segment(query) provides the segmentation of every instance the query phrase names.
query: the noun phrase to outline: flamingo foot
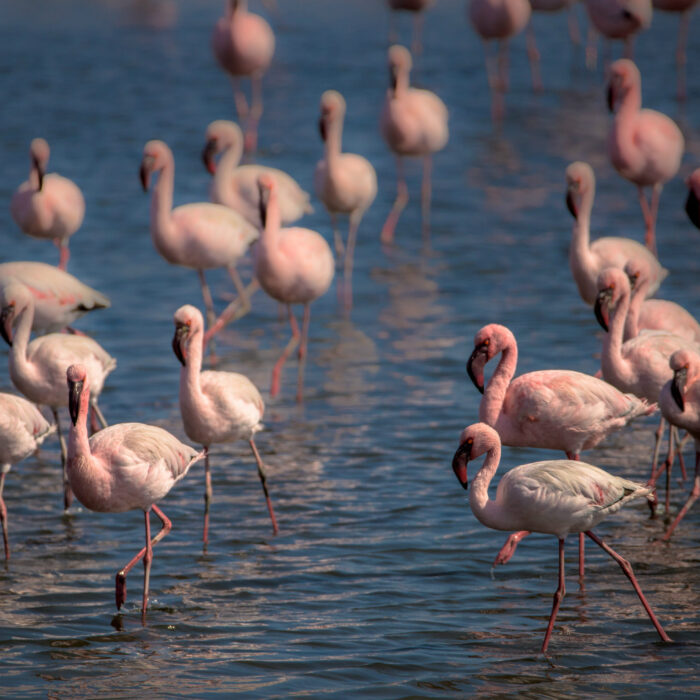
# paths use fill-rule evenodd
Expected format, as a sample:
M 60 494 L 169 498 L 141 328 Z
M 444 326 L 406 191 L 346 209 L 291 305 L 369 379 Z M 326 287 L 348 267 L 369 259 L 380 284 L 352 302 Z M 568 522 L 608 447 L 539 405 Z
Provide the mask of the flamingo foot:
M 493 563 L 493 567 L 507 563 L 513 555 L 520 541 L 531 533 L 528 531 L 520 531 L 510 535 L 503 547 L 502 547 Z

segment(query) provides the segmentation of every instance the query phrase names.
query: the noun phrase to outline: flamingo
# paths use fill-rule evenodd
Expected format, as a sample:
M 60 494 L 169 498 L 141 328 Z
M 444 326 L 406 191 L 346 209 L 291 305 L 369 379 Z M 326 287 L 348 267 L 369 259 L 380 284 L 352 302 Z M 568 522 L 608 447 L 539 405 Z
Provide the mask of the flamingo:
M 375 169 L 365 157 L 355 154 L 342 152 L 343 123 L 346 110 L 346 103 L 342 95 L 334 90 L 327 90 L 321 97 L 320 109 L 321 113 L 319 125 L 321 136 L 325 145 L 324 158 L 317 163 L 314 178 L 314 186 L 317 196 L 324 204 L 331 217 L 334 231 L 336 254 L 340 257 L 343 253 L 343 244 L 336 225 L 336 217 L 340 214 L 349 216 L 349 227 L 347 241 L 347 250 L 344 260 L 344 279 L 346 287 L 346 304 L 350 305 L 353 260 L 357 229 L 365 213 L 375 199 L 377 191 L 377 181 Z
M 518 350 L 515 338 L 509 329 L 499 324 L 489 324 L 480 329 L 475 335 L 473 351 L 467 363 L 467 373 L 476 387 L 483 395 L 479 410 L 479 420 L 497 430 L 501 441 L 504 445 L 544 448 L 564 451 L 568 459 L 578 461 L 582 450 L 593 448 L 611 432 L 621 429 L 636 417 L 653 413 L 657 405 L 628 393 L 623 393 L 601 379 L 580 372 L 565 370 L 545 370 L 529 372 L 513 379 L 517 363 Z M 518 543 L 530 532 L 519 532 L 510 536 L 495 560 L 494 565 L 506 563 L 512 556 Z M 487 362 L 501 353 L 502 358 L 484 390 L 484 368 Z M 584 539 L 581 534 L 579 563 L 581 578 L 584 570 Z
M 670 358 L 669 365 L 674 375 L 662 388 L 659 399 L 659 404 L 663 415 L 670 424 L 688 431 L 695 443 L 696 459 L 693 487 L 685 504 L 662 538 L 668 541 L 679 523 L 700 494 L 700 381 L 700 357 L 698 353 L 684 349 L 676 351 Z
M 209 512 L 212 490 L 209 463 L 209 449 L 212 444 L 247 440 L 255 458 L 274 533 L 279 531 L 267 487 L 265 469 L 254 440 L 254 434 L 263 428 L 261 421 L 264 410 L 264 403 L 257 388 L 246 376 L 237 373 L 220 371 L 201 371 L 204 327 L 202 315 L 199 310 L 189 304 L 179 308 L 174 314 L 175 334 L 172 343 L 174 352 L 182 365 L 180 376 L 180 409 L 186 434 L 192 440 L 203 445 L 205 457 L 205 510 L 203 540 L 205 548 L 208 542 Z
M 687 180 L 687 185 L 689 190 L 685 208 L 687 214 L 693 224 L 700 229 L 700 167 L 691 174 Z
M 381 240 L 388 243 L 393 241 L 395 228 L 401 213 L 408 201 L 408 192 L 403 173 L 402 156 L 423 157 L 422 212 L 424 233 L 428 231 L 431 190 L 432 154 L 443 149 L 449 138 L 447 108 L 440 98 L 430 91 L 410 87 L 409 79 L 412 63 L 411 54 L 404 46 L 395 45 L 390 48 L 388 53 L 391 81 L 390 87 L 387 91 L 380 121 L 381 132 L 385 140 L 396 156 L 397 168 L 397 196 L 381 232 Z
M 41 336 L 29 342 L 35 308 L 34 297 L 25 286 L 18 284 L 7 285 L 0 295 L 0 334 L 11 347 L 9 355 L 9 372 L 13 384 L 32 402 L 49 407 L 53 414 L 60 443 L 64 493 L 64 507 L 68 509 L 72 501 L 66 470 L 66 449 L 58 414 L 59 407 L 67 405 L 64 374 L 67 366 L 80 361 L 87 367 L 94 388 L 91 404 L 93 411 L 93 429 L 96 416 L 104 429 L 107 424 L 97 404 L 106 377 L 116 366 L 116 361 L 98 343 L 88 336 L 54 333 Z
M 116 606 L 119 610 L 126 600 L 126 575 L 141 558 L 144 563 L 144 583 L 142 603 L 142 619 L 145 623 L 153 546 L 171 531 L 171 522 L 156 504 L 181 479 L 185 476 L 192 465 L 204 457 L 204 453 L 182 443 L 170 433 L 160 427 L 138 423 L 121 423 L 105 428 L 88 439 L 87 422 L 88 405 L 93 405 L 90 396 L 91 383 L 88 369 L 80 364 L 72 364 L 65 371 L 68 388 L 67 396 L 71 422 L 68 450 L 67 471 L 70 484 L 77 498 L 86 508 L 98 512 L 118 513 L 141 508 L 145 515 L 145 547 L 117 573 L 115 589 Z M 150 533 L 150 513 L 152 509 L 164 525 L 152 540 Z
M 261 217 L 264 227 L 255 250 L 255 275 L 264 291 L 275 300 L 286 304 L 293 335 L 273 369 L 270 394 L 273 398 L 279 393 L 281 369 L 288 356 L 298 344 L 298 370 L 297 401 L 302 402 L 304 367 L 306 358 L 310 317 L 310 304 L 328 290 L 333 279 L 335 265 L 332 251 L 323 237 L 315 231 L 301 227 L 281 228 L 276 182 L 270 177 L 262 174 L 259 179 Z M 291 304 L 304 304 L 304 310 L 301 337 Z
M 657 330 L 670 332 L 691 342 L 700 343 L 700 325 L 692 315 L 683 307 L 672 301 L 657 299 L 649 299 L 650 270 L 646 260 L 639 259 L 628 261 L 624 268 L 630 282 L 631 290 L 631 299 L 625 323 L 623 340 L 625 341 L 637 336 L 641 330 Z
M 469 0 L 468 13 L 471 23 L 483 41 L 488 82 L 490 87 L 492 103 L 492 118 L 497 121 L 503 117 L 503 94 L 508 89 L 508 40 L 524 30 L 530 20 L 532 8 L 529 0 Z M 499 40 L 498 58 L 489 55 L 488 42 Z M 533 82 L 536 75 L 533 69 Z
M 85 313 L 111 306 L 110 300 L 100 292 L 84 284 L 72 275 L 53 266 L 38 262 L 26 261 L 0 263 L 0 293 L 11 284 L 20 283 L 26 286 L 34 297 L 35 311 L 32 329 L 38 334 L 56 331 L 66 328 Z
M 34 404 L 21 397 L 6 393 L 0 393 L 0 524 L 2 528 L 5 560 L 9 560 L 10 554 L 8 535 L 8 519 L 7 510 L 2 496 L 5 478 L 12 465 L 24 459 L 36 451 L 48 435 L 55 431 L 56 426 L 49 424 Z
M 687 61 L 686 52 L 687 39 L 691 12 L 698 0 L 653 0 L 653 4 L 654 8 L 662 11 L 675 12 L 680 13 L 679 28 L 676 53 L 677 73 L 677 93 L 678 99 L 682 101 L 686 99 L 687 95 L 686 91 L 685 66 Z
M 240 214 L 249 222 L 257 228 L 261 227 L 257 181 L 260 174 L 267 173 L 276 180 L 280 196 L 282 223 L 287 224 L 295 222 L 305 214 L 313 213 L 313 208 L 310 204 L 310 197 L 291 176 L 279 169 L 253 164 L 239 165 L 243 150 L 243 135 L 239 126 L 233 122 L 225 120 L 218 120 L 211 123 L 206 130 L 206 143 L 202 156 L 206 168 L 213 177 L 210 190 L 210 198 L 212 202 L 230 207 Z M 218 153 L 222 154 L 217 166 L 215 157 Z
M 407 11 L 414 14 L 413 28 L 412 51 L 416 54 L 422 53 L 422 44 L 421 39 L 424 16 L 424 11 L 434 4 L 435 0 L 388 0 L 389 7 L 392 11 L 391 16 L 390 43 L 394 42 L 396 34 L 394 21 L 394 17 L 397 11 Z
M 611 65 L 608 92 L 608 106 L 615 115 L 608 139 L 608 150 L 612 164 L 622 176 L 637 185 L 646 228 L 645 241 L 648 248 L 656 253 L 655 229 L 660 195 L 664 184 L 675 176 L 679 169 L 685 146 L 682 133 L 673 120 L 657 111 L 641 108 L 641 75 L 636 65 L 630 59 L 620 59 Z M 647 186 L 652 187 L 651 201 L 647 200 L 644 190 Z
M 595 192 L 595 178 L 591 165 L 579 161 L 570 164 L 566 170 L 567 194 L 566 199 L 567 207 L 575 219 L 569 253 L 570 267 L 581 297 L 585 303 L 591 306 L 595 303 L 597 295 L 597 280 L 601 271 L 608 267 L 622 268 L 630 260 L 639 260 L 646 264 L 649 272 L 649 284 L 646 296 L 652 296 L 668 273 L 649 250 L 633 239 L 621 237 L 601 237 L 590 243 L 590 221 Z
M 205 336 L 205 343 L 236 316 L 238 306 L 243 305 L 241 316 L 250 308 L 250 302 L 235 266 L 258 235 L 257 229 L 236 212 L 222 205 L 203 202 L 188 204 L 172 208 L 174 181 L 174 158 L 171 150 L 163 141 L 151 140 L 145 144 L 140 171 L 140 176 L 144 192 L 149 190 L 151 173 L 159 172 L 159 176 L 152 195 L 150 225 L 152 240 L 157 251 L 170 263 L 197 269 L 206 308 L 209 329 Z M 226 267 L 238 293 L 238 297 L 216 318 L 212 297 L 204 275 L 204 270 Z
M 234 95 L 239 121 L 246 121 L 245 151 L 254 152 L 257 145 L 257 128 L 263 110 L 262 95 L 262 77 L 271 63 L 275 47 L 274 33 L 269 24 L 259 15 L 249 12 L 247 8 L 248 0 L 226 0 L 226 14 L 218 20 L 212 33 L 211 42 L 213 53 L 221 68 L 231 76 L 234 89 Z M 251 103 L 249 108 L 244 94 L 240 88 L 239 82 L 240 76 L 249 76 L 251 81 Z
M 463 489 L 468 489 L 467 469 L 468 463 L 486 453 L 486 458 L 474 478 L 469 500 L 472 512 L 483 525 L 498 530 L 526 530 L 555 535 L 559 541 L 559 584 L 554 596 L 552 611 L 540 653 L 546 653 L 560 604 L 565 594 L 564 561 L 564 545 L 566 536 L 571 533 L 586 534 L 617 562 L 632 585 L 662 641 L 671 641 L 648 604 L 639 586 L 630 564 L 592 532 L 592 528 L 633 499 L 645 497 L 650 499 L 651 489 L 641 484 L 612 475 L 593 465 L 574 460 L 549 460 L 520 465 L 500 477 L 495 500 L 489 499 L 488 487 L 500 463 L 501 445 L 497 431 L 483 423 L 476 423 L 464 429 L 460 437 L 460 445 L 453 458 L 452 467 Z
M 83 221 L 85 212 L 85 202 L 80 188 L 71 180 L 55 173 L 45 174 L 49 159 L 50 147 L 44 138 L 34 138 L 30 145 L 30 170 L 28 180 L 22 183 L 12 196 L 10 209 L 13 218 L 22 231 L 32 237 L 52 240 L 59 249 L 60 255 L 59 269 L 65 270 L 69 259 L 69 239 L 80 227 Z

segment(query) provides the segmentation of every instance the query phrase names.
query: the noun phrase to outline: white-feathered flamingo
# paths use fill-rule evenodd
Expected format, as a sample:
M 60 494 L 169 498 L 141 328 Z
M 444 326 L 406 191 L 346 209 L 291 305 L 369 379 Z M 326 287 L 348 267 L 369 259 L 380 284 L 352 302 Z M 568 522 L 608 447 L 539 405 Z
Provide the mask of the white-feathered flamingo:
M 66 393 L 72 423 L 69 434 L 67 469 L 70 485 L 77 499 L 87 508 L 94 511 L 114 513 L 137 509 L 143 510 L 145 515 L 145 546 L 116 576 L 115 595 L 117 609 L 121 608 L 126 599 L 126 575 L 141 558 L 144 562 L 144 585 L 142 603 L 142 620 L 146 614 L 152 554 L 152 547 L 171 530 L 171 522 L 155 504 L 167 494 L 175 483 L 184 477 L 191 465 L 204 457 L 204 453 L 182 443 L 167 431 L 159 427 L 140 423 L 120 423 L 104 429 L 88 438 L 87 423 L 88 408 L 91 403 L 89 372 L 85 366 L 78 364 L 69 366 L 64 373 L 68 386 Z M 163 528 L 151 540 L 149 515 L 152 509 L 163 523 Z
M 26 458 L 37 450 L 47 435 L 55 431 L 56 426 L 49 424 L 34 404 L 21 397 L 6 393 L 0 393 L 0 524 L 2 529 L 5 558 L 6 562 L 10 557 L 8 533 L 8 518 L 7 511 L 3 498 L 3 489 L 6 475 L 14 464 Z
M 52 240 L 60 251 L 59 269 L 65 270 L 69 257 L 69 239 L 81 226 L 85 212 L 85 202 L 80 188 L 71 180 L 55 173 L 46 174 L 50 151 L 47 141 L 42 138 L 34 138 L 30 145 L 30 170 L 28 180 L 21 184 L 12 196 L 10 209 L 14 219 L 23 232 L 33 237 Z
M 593 465 L 574 460 L 550 460 L 521 465 L 510 470 L 501 477 L 494 501 L 489 498 L 488 487 L 500 463 L 501 445 L 497 431 L 483 423 L 476 423 L 464 429 L 460 437 L 460 445 L 453 458 L 452 467 L 463 489 L 468 489 L 467 467 L 469 462 L 486 453 L 486 458 L 472 481 L 469 502 L 474 515 L 484 526 L 499 530 L 525 530 L 555 535 L 559 541 L 559 582 L 541 651 L 546 652 L 560 604 L 565 594 L 564 561 L 564 545 L 567 535 L 573 533 L 586 534 L 617 562 L 631 583 L 651 621 L 663 641 L 671 641 L 651 609 L 640 588 L 630 564 L 592 532 L 592 528 L 635 498 L 649 498 L 651 491 L 648 487 L 610 474 Z
M 303 382 L 310 318 L 310 304 L 328 290 L 333 279 L 335 265 L 332 251 L 323 237 L 313 230 L 297 227 L 281 228 L 279 207 L 275 181 L 264 174 L 259 179 L 261 215 L 264 227 L 255 250 L 255 275 L 263 290 L 274 299 L 287 305 L 292 333 L 292 337 L 273 368 L 270 395 L 274 397 L 279 391 L 281 370 L 286 359 L 298 344 L 298 368 L 297 401 L 301 401 L 303 396 Z M 291 304 L 304 304 L 304 311 L 301 335 L 291 308 Z
M 184 305 L 174 313 L 175 332 L 172 345 L 175 354 L 181 363 L 179 400 L 182 419 L 187 437 L 205 447 L 205 509 L 203 539 L 205 548 L 208 542 L 209 512 L 212 490 L 209 463 L 209 449 L 213 444 L 235 442 L 239 440 L 248 441 L 256 462 L 274 533 L 279 531 L 267 487 L 265 469 L 254 441 L 254 434 L 262 429 L 264 403 L 258 390 L 248 378 L 241 374 L 225 371 L 201 371 L 203 348 L 204 323 L 200 311 L 191 305 Z
M 0 294 L 0 334 L 11 347 L 9 355 L 9 371 L 13 384 L 32 402 L 49 407 L 53 413 L 61 448 L 65 509 L 70 506 L 72 498 L 67 478 L 65 445 L 57 409 L 68 404 L 65 388 L 65 371 L 69 365 L 78 362 L 86 366 L 94 387 L 91 405 L 94 414 L 104 428 L 107 424 L 97 404 L 106 377 L 116 366 L 116 361 L 94 340 L 88 336 L 56 333 L 40 336 L 29 342 L 34 312 L 34 297 L 24 285 L 14 284 L 6 287 Z
M 467 373 L 475 385 L 483 394 L 479 410 L 479 419 L 497 430 L 502 443 L 509 446 L 535 447 L 563 451 L 570 460 L 580 460 L 580 451 L 594 447 L 609 434 L 624 427 L 634 418 L 655 412 L 655 404 L 628 393 L 623 393 L 605 381 L 583 373 L 569 370 L 544 370 L 525 373 L 513 379 L 517 364 L 518 350 L 515 338 L 509 329 L 499 324 L 490 324 L 480 329 L 475 335 L 473 351 L 467 363 Z M 496 558 L 495 565 L 507 562 L 527 532 L 518 532 L 510 537 Z M 484 388 L 484 368 L 487 362 L 501 354 L 499 362 L 488 384 Z M 584 561 L 583 540 L 580 536 L 580 575 L 583 576 Z

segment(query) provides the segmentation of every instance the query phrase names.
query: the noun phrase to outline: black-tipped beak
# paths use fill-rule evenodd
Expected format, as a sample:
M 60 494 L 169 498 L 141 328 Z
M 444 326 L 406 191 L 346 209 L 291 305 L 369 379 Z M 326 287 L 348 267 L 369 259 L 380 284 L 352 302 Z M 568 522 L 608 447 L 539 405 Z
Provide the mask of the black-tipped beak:
M 608 314 L 609 303 L 612 296 L 612 290 L 608 289 L 603 289 L 598 293 L 594 308 L 596 318 L 603 329 L 607 332 L 609 331 Z
M 209 139 L 207 142 L 202 152 L 202 160 L 207 171 L 212 175 L 214 175 L 216 171 L 216 165 L 215 156 L 217 152 L 217 145 L 215 139 Z
M 574 195 L 571 189 L 572 188 L 568 188 L 566 196 L 566 204 L 567 208 L 573 217 L 576 219 L 578 218 L 578 213 L 577 208 L 575 202 Z
M 484 392 L 484 383 L 483 368 L 487 360 L 487 354 L 483 346 L 475 348 L 466 364 L 466 370 L 469 377 L 477 389 L 483 394 Z
M 671 386 L 671 394 L 682 413 L 684 410 L 684 401 L 683 394 L 687 379 L 687 368 L 683 367 L 675 371 Z
M 269 190 L 261 185 L 259 183 L 259 192 L 260 196 L 259 201 L 259 211 L 261 223 L 263 229 L 266 225 L 267 215 L 267 211 L 269 199 Z
M 467 465 L 469 461 L 473 443 L 469 440 L 461 444 L 453 456 L 452 465 L 453 470 L 459 482 L 465 490 L 468 488 Z
M 68 383 L 69 394 L 68 399 L 68 405 L 70 417 L 73 425 L 76 425 L 80 408 L 80 402 L 83 389 L 83 381 L 69 382 Z
M 389 79 L 391 90 L 395 92 L 397 85 L 397 78 L 396 69 L 393 65 L 389 67 L 390 81 Z
M 182 366 L 186 366 L 186 352 L 184 348 L 184 342 L 188 337 L 190 329 L 186 324 L 177 325 L 172 342 L 172 348 L 174 353 L 182 365 Z
M 45 174 L 44 170 L 37 162 L 36 164 L 37 171 L 38 177 L 38 190 L 41 191 L 43 187 L 43 183 Z
M 139 174 L 140 179 L 144 192 L 148 192 L 150 185 L 150 175 L 153 169 L 154 159 L 152 156 L 144 156 L 140 167 Z
M 685 206 L 685 210 L 692 223 L 700 230 L 700 201 L 693 190 L 691 189 L 688 195 Z
M 12 324 L 14 316 L 14 305 L 10 304 L 2 309 L 0 313 L 0 334 L 5 342 L 11 347 L 13 342 L 13 333 Z
M 611 84 L 609 84 L 607 90 L 606 99 L 609 112 L 614 112 L 614 93 L 613 88 Z

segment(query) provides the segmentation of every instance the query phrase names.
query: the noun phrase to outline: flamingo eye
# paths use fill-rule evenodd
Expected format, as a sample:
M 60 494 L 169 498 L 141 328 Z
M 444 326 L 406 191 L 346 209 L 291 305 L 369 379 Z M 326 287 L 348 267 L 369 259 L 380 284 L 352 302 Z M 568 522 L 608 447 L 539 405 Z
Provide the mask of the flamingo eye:
M 488 338 L 484 340 L 483 343 L 484 346 L 489 346 L 490 342 L 490 339 Z

